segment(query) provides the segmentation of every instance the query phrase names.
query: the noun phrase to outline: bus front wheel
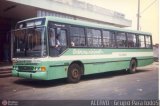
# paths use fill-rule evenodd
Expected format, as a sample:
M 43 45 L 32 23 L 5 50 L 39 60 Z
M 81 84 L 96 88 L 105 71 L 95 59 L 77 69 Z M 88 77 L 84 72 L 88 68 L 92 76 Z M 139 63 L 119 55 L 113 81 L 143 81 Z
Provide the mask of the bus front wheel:
M 137 66 L 137 61 L 134 59 L 133 58 L 130 62 L 129 70 L 128 70 L 130 74 L 132 74 L 136 72 Z
M 80 66 L 77 64 L 74 63 L 70 65 L 68 71 L 68 76 L 67 81 L 71 83 L 75 83 L 79 82 L 81 76 L 81 72 L 80 72 L 81 70 Z

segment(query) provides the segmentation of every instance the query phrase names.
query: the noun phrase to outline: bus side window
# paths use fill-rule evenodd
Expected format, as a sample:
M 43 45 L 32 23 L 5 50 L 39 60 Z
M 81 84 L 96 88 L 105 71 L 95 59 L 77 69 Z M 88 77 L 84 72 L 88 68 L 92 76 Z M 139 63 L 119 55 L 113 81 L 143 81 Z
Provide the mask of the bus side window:
M 86 46 L 85 35 L 85 33 L 84 28 L 75 26 L 71 26 L 70 29 L 70 43 L 71 47 L 78 46 L 76 47 L 81 47 Z
M 116 36 L 117 44 L 118 48 L 126 48 L 127 46 L 126 38 L 126 34 L 121 32 L 118 32 Z
M 145 39 L 144 35 L 139 35 L 138 38 L 138 44 L 139 48 L 145 48 Z
M 115 43 L 114 34 L 115 36 L 114 32 L 110 31 L 103 30 L 105 31 L 101 32 L 103 33 L 103 46 L 106 48 L 115 48 L 116 47 Z
M 145 36 L 146 46 L 146 48 L 151 48 L 151 37 L 149 36 Z
M 127 36 L 127 40 L 128 42 L 127 43 L 129 48 L 133 48 L 136 47 L 136 35 L 134 34 L 128 33 Z
M 98 29 L 94 29 L 88 28 L 87 31 L 87 36 L 88 46 L 91 47 L 102 47 L 102 42 L 101 35 L 101 31 Z

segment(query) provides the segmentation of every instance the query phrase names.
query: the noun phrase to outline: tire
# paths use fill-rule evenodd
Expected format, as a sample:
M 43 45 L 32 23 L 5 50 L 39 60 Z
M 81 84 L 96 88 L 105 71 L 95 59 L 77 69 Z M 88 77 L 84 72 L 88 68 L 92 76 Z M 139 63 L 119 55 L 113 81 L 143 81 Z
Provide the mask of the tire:
M 137 68 L 137 61 L 134 59 L 133 58 L 130 62 L 130 64 L 128 72 L 131 74 L 135 73 Z
M 70 65 L 68 70 L 68 74 L 67 81 L 70 83 L 78 83 L 81 77 L 81 69 L 79 65 L 74 63 Z

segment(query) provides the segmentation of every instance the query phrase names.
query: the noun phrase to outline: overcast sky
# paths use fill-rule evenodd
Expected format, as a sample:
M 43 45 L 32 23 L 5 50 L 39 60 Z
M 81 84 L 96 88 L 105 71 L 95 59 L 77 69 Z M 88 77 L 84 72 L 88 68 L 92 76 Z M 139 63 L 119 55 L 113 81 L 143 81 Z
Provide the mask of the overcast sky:
M 158 0 L 141 0 L 141 6 L 140 8 L 141 12 L 140 25 L 141 31 L 149 32 L 152 33 L 153 38 L 153 42 L 154 44 L 159 42 L 158 39 L 158 21 Z M 81 0 L 79 1 L 84 1 L 89 3 L 92 4 L 106 8 L 112 10 L 123 13 L 127 19 L 132 20 L 132 25 L 130 29 L 137 29 L 137 16 L 136 18 L 138 4 L 138 0 Z M 150 5 L 151 4 L 153 5 Z

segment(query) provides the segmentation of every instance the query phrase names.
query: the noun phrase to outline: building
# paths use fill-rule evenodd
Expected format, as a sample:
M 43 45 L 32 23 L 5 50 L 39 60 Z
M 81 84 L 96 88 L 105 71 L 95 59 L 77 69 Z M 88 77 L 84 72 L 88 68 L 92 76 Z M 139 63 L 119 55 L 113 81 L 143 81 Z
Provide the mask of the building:
M 126 19 L 124 14 L 93 5 L 81 1 L 75 0 L 1 0 L 0 3 L 0 43 L 1 41 L 0 48 L 0 61 L 6 60 L 7 55 L 6 57 L 7 52 L 9 53 L 8 55 L 10 58 L 10 38 L 11 34 L 10 33 L 11 29 L 14 29 L 16 22 L 25 19 L 40 16 L 54 16 L 72 19 L 77 20 L 91 21 L 92 22 L 110 25 L 112 26 L 123 27 L 127 27 L 131 26 L 131 21 Z

